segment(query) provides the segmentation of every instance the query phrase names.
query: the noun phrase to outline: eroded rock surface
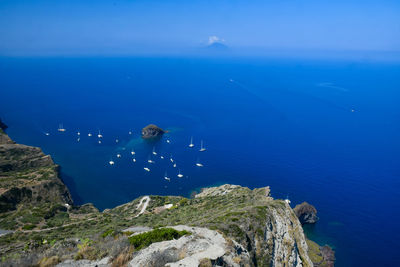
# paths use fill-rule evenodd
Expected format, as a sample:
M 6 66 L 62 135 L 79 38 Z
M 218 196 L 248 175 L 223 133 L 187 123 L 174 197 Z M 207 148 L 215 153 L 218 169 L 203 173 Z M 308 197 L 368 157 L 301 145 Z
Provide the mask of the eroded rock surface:
M 295 206 L 295 208 L 293 209 L 296 215 L 299 219 L 302 224 L 311 224 L 316 223 L 319 219 L 316 214 L 317 214 L 317 212 L 316 208 L 312 205 L 306 202 L 304 202 L 300 204 Z
M 175 240 L 166 241 L 155 243 L 146 248 L 141 250 L 134 254 L 133 259 L 128 265 L 134 267 L 138 266 L 147 267 L 159 266 L 180 267 L 186 267 L 199 266 L 200 262 L 207 262 L 212 266 L 244 266 L 250 263 L 250 257 L 248 252 L 240 245 L 234 241 L 229 239 L 225 239 L 221 234 L 216 231 L 210 230 L 206 228 L 192 227 L 181 225 L 172 227 L 179 231 L 185 230 L 191 232 L 191 235 L 187 235 Z

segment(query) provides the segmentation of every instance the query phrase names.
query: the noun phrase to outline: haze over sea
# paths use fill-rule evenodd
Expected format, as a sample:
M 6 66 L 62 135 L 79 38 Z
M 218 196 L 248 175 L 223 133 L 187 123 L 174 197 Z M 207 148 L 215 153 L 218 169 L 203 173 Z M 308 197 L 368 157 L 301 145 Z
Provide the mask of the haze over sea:
M 306 226 L 306 233 L 321 244 L 328 244 L 336 248 L 337 266 L 394 266 L 400 259 L 398 252 L 400 209 L 400 137 L 400 65 L 396 63 L 283 60 L 273 59 L 175 58 L 171 57 L 149 58 L 0 58 L 1 117 L 9 126 L 8 133 L 16 142 L 40 147 L 60 165 L 62 178 L 71 191 L 76 204 L 92 202 L 100 209 L 110 208 L 146 194 L 177 195 L 190 196 L 191 192 L 202 187 L 226 183 L 238 184 L 252 188 L 270 185 L 274 198 L 290 198 L 293 206 L 303 201 L 315 204 L 320 220 L 315 226 Z M 151 143 L 141 140 L 140 130 L 150 122 L 170 131 L 159 142 Z M 204 153 L 198 151 L 201 138 L 207 149 Z M 174 169 L 169 159 L 172 154 L 178 167 Z M 56 131 L 61 122 L 66 129 L 64 133 Z M 103 137 L 99 145 L 97 136 L 99 129 Z M 192 135 L 195 147 L 187 147 Z M 136 163 L 132 162 L 132 148 L 136 153 Z M 170 183 L 164 179 L 165 170 L 171 179 Z M 178 169 L 182 170 L 183 178 L 177 178 Z M 194 166 L 198 160 L 203 164 L 202 168 Z M 146 164 L 149 158 L 155 160 L 154 164 Z M 110 160 L 116 161 L 114 166 L 108 165 Z M 147 165 L 152 171 L 143 171 Z M 78 143 L 77 130 L 81 133 Z M 151 155 L 154 147 L 157 155 Z

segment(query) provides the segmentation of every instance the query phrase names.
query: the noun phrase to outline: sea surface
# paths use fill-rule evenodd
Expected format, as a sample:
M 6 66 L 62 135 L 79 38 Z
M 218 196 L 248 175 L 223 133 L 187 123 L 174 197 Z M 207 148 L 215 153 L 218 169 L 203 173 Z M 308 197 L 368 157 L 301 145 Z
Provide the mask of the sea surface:
M 183 58 L 160 57 L 156 58 L 0 58 L 0 116 L 9 127 L 8 133 L 16 142 L 40 147 L 61 166 L 62 178 L 69 188 L 76 204 L 92 202 L 100 209 L 111 208 L 143 195 L 152 194 L 190 196 L 192 192 L 202 187 L 227 183 L 238 184 L 252 188 L 270 185 L 274 198 L 290 198 L 293 207 L 305 200 L 317 207 L 320 221 L 313 226 L 304 227 L 307 235 L 322 245 L 328 244 L 336 250 L 337 266 L 395 266 L 399 264 L 400 214 L 400 64 L 376 62 L 317 61 L 265 59 Z M 152 122 L 170 132 L 157 142 L 147 142 L 140 138 L 141 128 Z M 207 151 L 199 152 L 201 139 Z M 61 123 L 66 132 L 56 131 Z M 188 147 L 192 136 L 194 148 Z M 178 170 L 183 174 L 183 178 L 177 178 Z M 166 173 L 170 181 L 163 179 Z M 173 167 L 171 156 L 177 166 Z

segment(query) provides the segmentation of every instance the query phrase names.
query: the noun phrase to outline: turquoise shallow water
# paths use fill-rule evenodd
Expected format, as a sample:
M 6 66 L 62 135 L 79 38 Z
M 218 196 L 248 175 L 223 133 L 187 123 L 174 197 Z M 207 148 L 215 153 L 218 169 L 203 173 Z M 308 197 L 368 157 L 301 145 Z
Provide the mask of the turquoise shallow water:
M 227 182 L 252 187 L 270 185 L 275 198 L 291 198 L 293 206 L 305 200 L 317 206 L 321 220 L 315 225 L 306 227 L 306 233 L 321 244 L 328 243 L 337 250 L 337 266 L 394 266 L 400 259 L 397 250 L 400 192 L 399 136 L 400 124 L 400 65 L 376 63 L 324 62 L 307 62 L 282 60 L 165 58 L 52 58 L 20 59 L 0 58 L 1 116 L 9 126 L 8 133 L 18 142 L 42 147 L 61 167 L 62 177 L 70 189 L 76 203 L 92 202 L 101 209 L 113 207 L 145 194 L 177 194 L 189 196 L 193 189 Z M 140 137 L 140 129 L 149 123 L 154 123 L 170 131 L 158 143 L 145 142 Z M 201 138 L 208 149 L 204 152 L 198 151 Z M 62 122 L 67 131 L 63 133 L 57 131 L 58 124 Z M 103 134 L 102 143 L 98 144 L 98 129 Z M 169 160 L 171 155 L 178 165 L 175 169 Z M 195 148 L 187 147 L 193 135 Z M 132 162 L 131 149 L 135 151 L 136 164 Z M 177 178 L 178 167 L 185 177 Z M 171 180 L 167 181 L 163 178 L 166 171 Z M 205 167 L 196 167 L 195 162 L 201 162 Z M 155 160 L 154 165 L 146 162 L 150 159 Z M 111 160 L 115 161 L 113 167 L 107 163 Z M 150 173 L 144 170 L 145 165 L 150 168 Z M 78 141 L 77 131 L 82 132 Z M 88 137 L 90 131 L 94 136 Z

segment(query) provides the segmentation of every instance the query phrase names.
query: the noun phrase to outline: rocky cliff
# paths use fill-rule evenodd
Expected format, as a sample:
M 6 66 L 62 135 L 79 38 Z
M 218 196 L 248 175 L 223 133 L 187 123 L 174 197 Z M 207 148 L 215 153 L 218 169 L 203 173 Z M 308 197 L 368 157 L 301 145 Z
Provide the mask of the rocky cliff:
M 100 212 L 93 205 L 73 206 L 68 190 L 58 177 L 57 167 L 49 156 L 44 155 L 40 149 L 6 142 L 0 145 L 0 182 L 1 193 L 0 228 L 12 231 L 0 237 L 0 248 L 1 264 L 5 266 L 27 266 L 36 264 L 42 266 L 137 266 L 313 266 L 311 259 L 315 258 L 319 267 L 325 264 L 321 248 L 317 245 L 309 248 L 300 223 L 293 210 L 285 201 L 271 198 L 269 187 L 254 189 L 233 185 L 226 185 L 205 189 L 194 198 L 190 199 L 178 196 L 146 196 L 120 206 Z

